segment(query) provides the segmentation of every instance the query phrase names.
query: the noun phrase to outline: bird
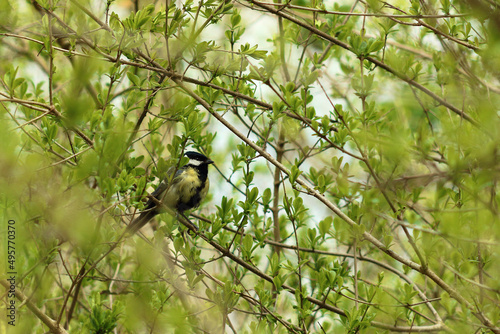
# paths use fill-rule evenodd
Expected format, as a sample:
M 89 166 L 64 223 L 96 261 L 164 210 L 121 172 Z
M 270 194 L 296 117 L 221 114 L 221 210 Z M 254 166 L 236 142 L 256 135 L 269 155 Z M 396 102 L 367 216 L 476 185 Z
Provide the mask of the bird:
M 150 198 L 146 204 L 144 209 L 137 218 L 127 225 L 126 232 L 130 234 L 134 234 L 146 224 L 155 216 L 167 210 L 156 203 L 160 202 L 163 205 L 176 212 L 183 215 L 185 211 L 198 207 L 207 194 L 209 189 L 208 166 L 214 162 L 201 153 L 189 151 L 183 154 L 189 158 L 189 162 L 178 170 L 172 179 L 171 176 L 175 169 L 173 167 L 167 172 L 167 176 L 163 179 L 151 195 L 157 200 Z

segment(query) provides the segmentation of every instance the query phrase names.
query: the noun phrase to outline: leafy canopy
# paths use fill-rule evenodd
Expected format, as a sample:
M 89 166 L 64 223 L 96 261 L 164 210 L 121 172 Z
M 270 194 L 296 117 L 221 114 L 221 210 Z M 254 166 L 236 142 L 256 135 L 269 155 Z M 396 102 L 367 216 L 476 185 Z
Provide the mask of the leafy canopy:
M 14 332 L 168 333 L 307 333 L 460 332 L 500 332 L 498 303 L 499 251 L 499 84 L 500 16 L 495 1 L 450 0 L 430 1 L 286 1 L 266 2 L 251 0 L 154 1 L 0 0 L 0 116 L 2 120 L 0 163 L 2 233 L 7 246 L 9 226 L 15 225 L 15 256 L 2 255 L 2 267 L 17 271 L 17 323 Z M 199 229 L 193 231 L 184 218 L 162 214 L 136 236 L 123 237 L 124 226 L 144 207 L 144 200 L 170 169 L 186 163 L 181 158 L 186 150 L 198 150 L 217 162 L 210 171 L 211 191 L 204 204 L 188 217 Z M 9 283 L 3 275 L 0 282 L 9 290 Z

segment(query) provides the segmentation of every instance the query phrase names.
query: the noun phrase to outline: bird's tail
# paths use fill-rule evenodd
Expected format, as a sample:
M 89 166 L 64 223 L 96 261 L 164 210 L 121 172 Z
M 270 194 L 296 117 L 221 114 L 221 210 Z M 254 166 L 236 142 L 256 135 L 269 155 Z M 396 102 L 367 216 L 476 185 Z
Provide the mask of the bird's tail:
M 146 224 L 157 214 L 156 209 L 155 211 L 154 209 L 155 208 L 144 211 L 128 225 L 125 232 L 131 235 L 134 234 Z

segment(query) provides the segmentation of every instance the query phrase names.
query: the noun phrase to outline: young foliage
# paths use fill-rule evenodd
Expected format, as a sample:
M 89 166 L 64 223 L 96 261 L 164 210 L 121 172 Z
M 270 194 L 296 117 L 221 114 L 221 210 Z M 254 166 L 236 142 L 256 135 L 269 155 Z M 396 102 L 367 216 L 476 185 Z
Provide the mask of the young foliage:
M 4 240 L 16 240 L 1 258 L 0 265 L 16 273 L 16 296 L 9 294 L 10 282 L 1 277 L 6 306 L 15 301 L 17 332 L 166 333 L 258 333 L 499 332 L 498 292 L 500 238 L 499 205 L 500 86 L 498 82 L 500 41 L 497 9 L 493 2 L 470 3 L 453 0 L 396 2 L 369 0 L 365 2 L 219 0 L 147 2 L 33 0 L 21 5 L 13 0 L 2 0 L 0 15 L 0 118 L 4 129 L 0 134 L 0 211 Z M 210 192 L 199 208 L 190 212 L 158 215 L 135 236 L 123 235 L 125 226 L 145 208 L 146 202 L 159 183 L 188 162 L 185 151 L 200 151 L 216 162 L 209 170 Z

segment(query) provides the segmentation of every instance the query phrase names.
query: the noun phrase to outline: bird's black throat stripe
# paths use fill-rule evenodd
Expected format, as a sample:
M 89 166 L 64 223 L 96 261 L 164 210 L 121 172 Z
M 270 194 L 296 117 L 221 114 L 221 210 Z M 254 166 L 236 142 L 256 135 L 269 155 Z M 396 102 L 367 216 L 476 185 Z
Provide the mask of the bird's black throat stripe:
M 207 164 L 203 164 L 201 165 L 193 168 L 198 172 L 199 177 L 202 182 L 202 184 L 199 188 L 198 190 L 202 189 L 204 186 L 208 176 L 208 166 Z

